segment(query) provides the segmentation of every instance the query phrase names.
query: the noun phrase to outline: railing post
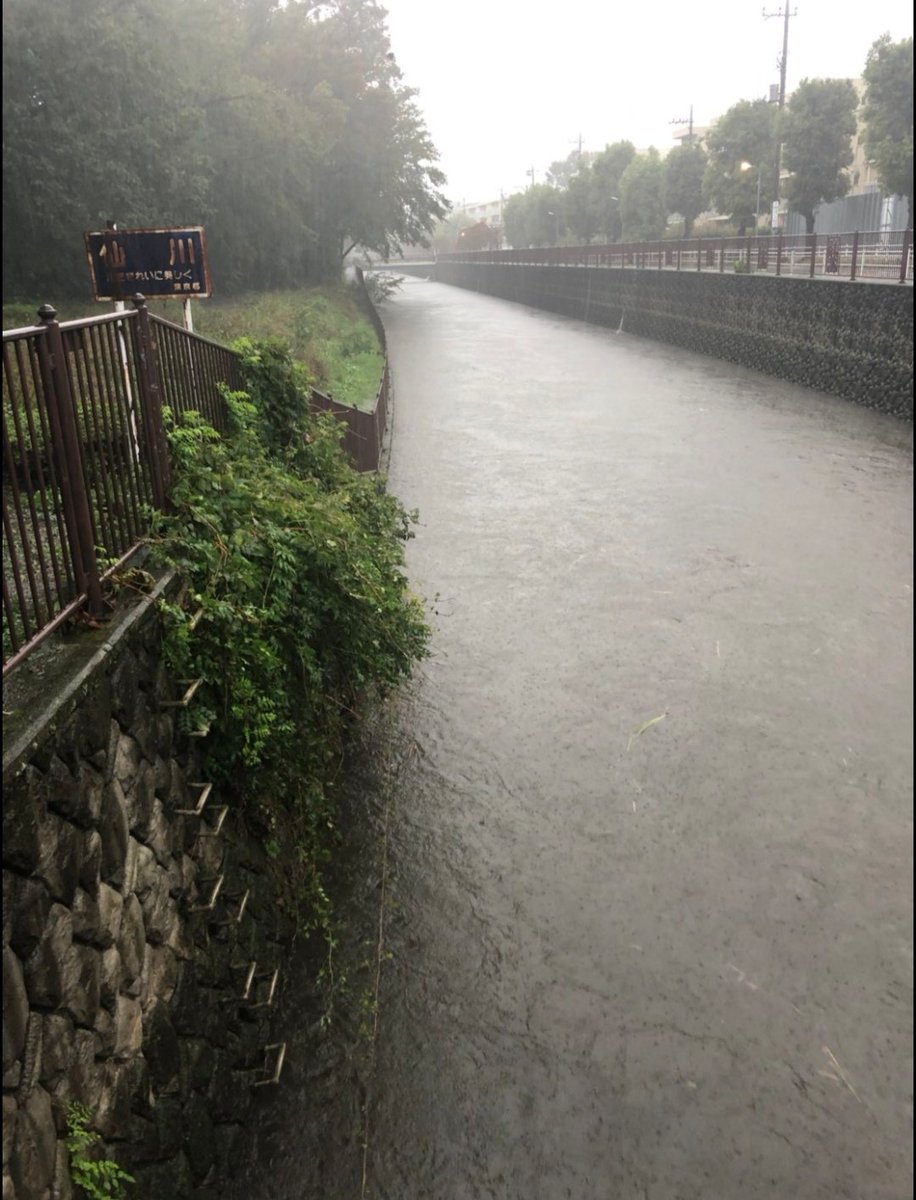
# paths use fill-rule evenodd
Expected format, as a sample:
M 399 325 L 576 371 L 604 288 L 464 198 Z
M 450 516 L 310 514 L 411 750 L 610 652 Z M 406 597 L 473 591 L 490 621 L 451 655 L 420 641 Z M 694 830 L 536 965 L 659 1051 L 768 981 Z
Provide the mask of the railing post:
M 701 267 L 702 243 L 702 238 L 697 238 L 697 269 L 698 273 L 702 268 Z
M 809 278 L 814 278 L 815 274 L 815 262 L 816 256 L 817 236 L 815 232 L 810 235 L 810 248 L 811 252 Z
M 912 228 L 907 228 L 904 232 L 900 270 L 897 282 L 906 283 L 908 262 L 912 243 Z
M 719 272 L 724 273 L 725 250 L 724 239 L 719 242 Z
M 165 506 L 170 484 L 170 467 L 167 442 L 162 411 L 161 384 L 157 349 L 145 297 L 139 293 L 131 298 L 137 312 L 138 379 L 140 388 L 141 410 L 149 448 L 154 501 L 159 509 Z
M 753 272 L 752 259 L 752 240 L 749 235 L 746 239 L 745 255 L 746 253 L 746 264 L 748 273 Z
M 776 264 L 776 275 L 781 276 L 782 253 L 783 245 L 783 235 L 781 231 L 777 235 L 777 246 L 776 255 L 777 259 Z
M 855 281 L 857 273 L 858 245 L 859 243 L 859 232 L 856 228 L 853 235 L 852 254 L 850 281 Z
M 67 368 L 67 359 L 56 311 L 52 306 L 45 304 L 38 311 L 38 315 L 47 332 L 38 341 L 39 355 L 52 434 L 51 451 L 55 457 L 64 518 L 67 529 L 77 588 L 87 594 L 89 615 L 96 617 L 103 615 L 104 610 L 88 489 L 84 472 L 76 411 Z

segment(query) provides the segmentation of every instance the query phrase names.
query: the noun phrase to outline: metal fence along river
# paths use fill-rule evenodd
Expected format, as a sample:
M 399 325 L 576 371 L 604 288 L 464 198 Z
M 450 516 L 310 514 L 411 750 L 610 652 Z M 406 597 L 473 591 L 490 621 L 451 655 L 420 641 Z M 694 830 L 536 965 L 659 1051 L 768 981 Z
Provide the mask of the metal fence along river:
M 811 277 L 894 283 L 913 283 L 912 230 L 890 232 L 860 232 L 826 235 L 776 235 L 718 238 L 702 238 L 565 247 L 561 246 L 484 251 L 438 254 L 438 261 L 536 265 L 580 266 L 690 271 L 765 273 L 776 276 Z
M 219 432 L 226 430 L 228 414 L 221 388 L 243 388 L 240 357 L 230 349 L 150 314 L 143 296 L 137 296 L 132 310 L 61 323 L 50 305 L 39 310 L 40 324 L 3 333 L 3 635 L 4 675 L 63 623 L 81 613 L 97 618 L 106 613 L 102 584 L 138 550 L 149 530 L 149 511 L 166 505 L 170 483 L 170 462 L 163 415 L 166 406 L 178 417 L 194 409 Z M 372 412 L 348 408 L 313 390 L 312 407 L 332 412 L 346 427 L 340 441 L 359 471 L 378 468 L 388 402 L 387 361 Z

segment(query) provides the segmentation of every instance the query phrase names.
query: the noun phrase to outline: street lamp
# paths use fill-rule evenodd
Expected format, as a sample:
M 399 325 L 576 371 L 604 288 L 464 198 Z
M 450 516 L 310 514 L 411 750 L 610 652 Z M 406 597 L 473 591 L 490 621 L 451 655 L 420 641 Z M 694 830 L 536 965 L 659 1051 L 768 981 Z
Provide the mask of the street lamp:
M 554 218 L 555 230 L 555 245 L 559 245 L 559 215 L 553 211 L 548 210 L 547 215 Z
M 757 181 L 756 203 L 755 224 L 755 235 L 759 230 L 760 209 L 761 195 L 761 177 L 762 167 L 758 166 Z M 739 169 L 743 172 L 754 169 L 752 164 L 743 160 L 739 165 Z

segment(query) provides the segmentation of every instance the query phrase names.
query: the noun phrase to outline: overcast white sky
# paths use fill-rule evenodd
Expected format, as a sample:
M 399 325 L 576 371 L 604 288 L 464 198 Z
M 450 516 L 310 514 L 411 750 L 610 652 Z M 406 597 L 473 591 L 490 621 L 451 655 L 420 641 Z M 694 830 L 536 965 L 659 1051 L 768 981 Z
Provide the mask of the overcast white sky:
M 585 150 L 601 150 L 606 144 L 626 137 L 640 147 L 673 145 L 671 119 L 686 117 L 693 103 L 695 125 L 706 125 L 738 100 L 765 97 L 770 83 L 778 83 L 783 24 L 779 18 L 763 19 L 760 0 L 706 0 L 702 4 L 674 3 L 670 0 L 549 0 L 380 0 L 387 12 L 392 47 L 407 84 L 419 90 L 418 101 L 448 177 L 446 193 L 455 203 L 491 200 L 525 187 L 531 166 L 542 183 L 546 166 L 572 151 L 581 132 Z M 790 20 L 787 93 L 804 77 L 860 77 L 870 44 L 886 30 L 897 40 L 913 34 L 912 7 L 906 0 L 797 0 L 798 15 Z M 767 5 L 767 12 L 779 12 L 779 1 Z

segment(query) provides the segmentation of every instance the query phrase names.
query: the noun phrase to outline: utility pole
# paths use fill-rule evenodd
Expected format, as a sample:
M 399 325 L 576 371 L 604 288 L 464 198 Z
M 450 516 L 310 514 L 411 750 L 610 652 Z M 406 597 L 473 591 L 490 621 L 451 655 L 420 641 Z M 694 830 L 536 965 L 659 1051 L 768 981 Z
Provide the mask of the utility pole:
M 775 225 L 775 216 L 778 212 L 781 170 L 782 142 L 782 118 L 785 102 L 785 92 L 788 49 L 789 23 L 791 17 L 797 16 L 798 12 L 797 7 L 791 11 L 787 0 L 784 7 L 773 13 L 768 13 L 764 7 L 762 14 L 764 19 L 782 18 L 784 26 L 782 55 L 779 60 L 780 76 L 776 137 L 775 171 L 773 192 L 774 200 L 773 212 Z
M 525 174 L 530 178 L 531 182 L 531 187 L 533 187 L 535 182 L 535 168 L 532 166 Z
M 572 142 L 571 144 L 577 145 L 577 167 L 581 167 L 582 145 L 582 135 L 580 132 L 577 140 Z

